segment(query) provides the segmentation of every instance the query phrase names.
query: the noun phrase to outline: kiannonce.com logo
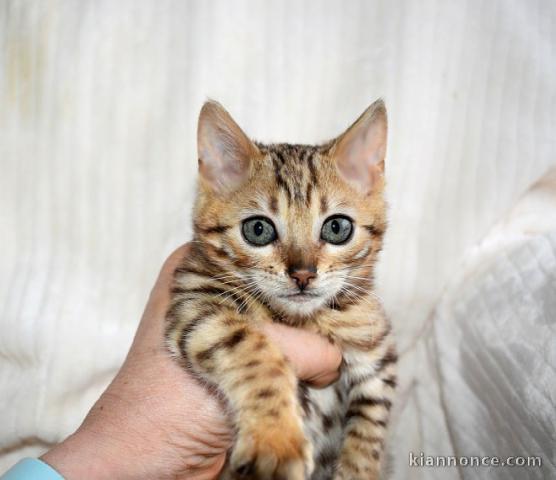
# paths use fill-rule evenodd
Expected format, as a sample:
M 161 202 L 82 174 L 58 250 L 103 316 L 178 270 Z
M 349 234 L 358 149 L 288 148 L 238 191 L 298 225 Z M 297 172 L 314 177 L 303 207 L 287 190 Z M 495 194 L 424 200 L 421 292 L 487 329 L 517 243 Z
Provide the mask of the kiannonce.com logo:
M 447 456 L 427 455 L 422 452 L 416 454 L 410 451 L 409 456 L 409 467 L 496 467 L 500 466 L 517 467 L 542 467 L 542 460 L 540 456 L 510 456 L 506 457 L 490 456 Z

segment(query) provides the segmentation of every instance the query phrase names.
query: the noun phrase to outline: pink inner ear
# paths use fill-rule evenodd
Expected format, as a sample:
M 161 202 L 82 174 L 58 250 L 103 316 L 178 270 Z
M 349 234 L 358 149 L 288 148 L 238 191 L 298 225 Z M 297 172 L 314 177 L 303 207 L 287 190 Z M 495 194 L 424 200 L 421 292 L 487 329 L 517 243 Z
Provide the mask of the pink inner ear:
M 383 171 L 386 142 L 386 127 L 385 120 L 379 118 L 370 121 L 370 125 L 364 121 L 355 125 L 340 139 L 336 153 L 338 169 L 344 178 L 355 185 L 366 193 L 370 192 Z
M 249 167 L 248 163 L 244 161 L 239 160 L 236 162 L 229 162 L 223 164 L 220 173 L 230 187 L 235 188 L 240 186 L 246 179 L 248 175 Z
M 212 144 L 200 150 L 199 172 L 213 187 L 218 189 L 233 190 L 241 185 L 248 175 L 249 169 L 249 165 L 248 161 L 235 154 L 217 145 Z
M 337 163 L 340 171 L 346 180 L 360 184 L 363 186 L 369 182 L 369 168 L 367 168 L 367 164 L 361 157 L 358 151 L 349 151 L 344 153 L 343 158 Z
M 199 118 L 198 139 L 199 172 L 213 189 L 223 191 L 231 191 L 239 187 L 249 176 L 251 159 L 259 152 L 225 110 L 220 105 L 208 103 L 204 105 Z

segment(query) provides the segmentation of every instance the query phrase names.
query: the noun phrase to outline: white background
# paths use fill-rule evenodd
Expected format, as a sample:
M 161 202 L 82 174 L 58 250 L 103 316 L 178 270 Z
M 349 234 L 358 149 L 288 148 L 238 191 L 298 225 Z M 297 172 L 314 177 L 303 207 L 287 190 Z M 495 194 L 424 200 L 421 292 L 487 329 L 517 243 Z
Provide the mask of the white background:
M 426 367 L 416 349 L 445 285 L 456 276 L 464 255 L 555 161 L 556 4 L 550 0 L 370 1 L 151 1 L 3 0 L 0 9 L 0 468 L 22 454 L 21 447 L 33 453 L 71 432 L 123 360 L 157 270 L 172 249 L 190 238 L 190 210 L 196 173 L 195 129 L 199 108 L 207 97 L 220 100 L 249 134 L 261 141 L 320 142 L 340 133 L 379 95 L 385 99 L 391 120 L 387 168 L 390 226 L 378 275 L 379 292 L 395 324 L 402 354 L 402 407 L 407 413 L 392 451 L 400 478 L 409 478 L 403 469 L 409 449 L 423 445 L 417 387 L 427 392 L 418 370 Z

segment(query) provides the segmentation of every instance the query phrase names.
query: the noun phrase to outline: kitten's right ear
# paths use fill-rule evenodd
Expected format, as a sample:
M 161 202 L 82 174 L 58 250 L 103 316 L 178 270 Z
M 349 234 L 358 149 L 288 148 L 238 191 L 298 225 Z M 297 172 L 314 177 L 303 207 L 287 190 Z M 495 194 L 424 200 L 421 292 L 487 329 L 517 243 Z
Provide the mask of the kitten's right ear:
M 257 147 L 245 134 L 228 113 L 217 101 L 207 101 L 202 107 L 199 118 L 197 135 L 199 171 L 202 178 L 213 189 L 223 193 L 234 191 L 249 177 L 252 159 L 260 153 Z
M 383 174 L 387 139 L 387 118 L 386 109 L 383 101 L 379 99 L 372 104 L 356 121 L 348 130 L 335 140 L 332 151 L 339 171 L 343 178 L 367 194 L 372 191 L 376 183 Z

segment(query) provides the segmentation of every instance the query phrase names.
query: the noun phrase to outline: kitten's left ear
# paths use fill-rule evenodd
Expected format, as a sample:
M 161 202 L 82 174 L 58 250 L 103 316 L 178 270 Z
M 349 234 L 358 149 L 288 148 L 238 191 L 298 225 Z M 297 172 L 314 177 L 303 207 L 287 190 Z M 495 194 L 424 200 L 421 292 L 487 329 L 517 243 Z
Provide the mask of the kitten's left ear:
M 365 193 L 370 193 L 376 183 L 383 175 L 387 141 L 387 112 L 383 101 L 379 99 L 372 104 L 356 121 L 351 127 L 334 141 L 331 153 L 336 162 L 337 168 L 344 179 L 353 184 Z
M 251 141 L 223 107 L 216 101 L 207 101 L 203 106 L 199 116 L 197 138 L 199 170 L 200 176 L 213 190 L 223 193 L 234 191 L 248 179 L 251 171 L 251 161 L 261 154 L 255 144 Z

